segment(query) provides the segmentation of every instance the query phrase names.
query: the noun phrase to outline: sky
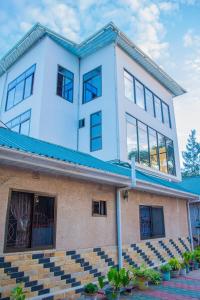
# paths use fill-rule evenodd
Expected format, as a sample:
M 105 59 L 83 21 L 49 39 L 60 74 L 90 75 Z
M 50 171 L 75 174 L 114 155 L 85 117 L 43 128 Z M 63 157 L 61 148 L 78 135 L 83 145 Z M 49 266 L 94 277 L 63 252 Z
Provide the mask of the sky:
M 0 57 L 8 51 L 26 32 L 31 26 L 37 22 L 47 26 L 55 31 L 76 42 L 80 42 L 112 20 L 130 39 L 153 59 L 171 76 L 181 85 L 187 90 L 187 94 L 174 98 L 174 104 L 179 146 L 180 151 L 184 151 L 187 139 L 191 129 L 197 129 L 197 140 L 200 141 L 200 0 L 97 0 L 4 0 L 0 0 Z

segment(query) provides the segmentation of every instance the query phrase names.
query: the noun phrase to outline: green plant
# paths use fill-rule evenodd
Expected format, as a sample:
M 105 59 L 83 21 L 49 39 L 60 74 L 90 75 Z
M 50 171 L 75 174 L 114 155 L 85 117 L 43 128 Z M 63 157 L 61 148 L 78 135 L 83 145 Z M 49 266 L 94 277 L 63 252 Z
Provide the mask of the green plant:
M 162 279 L 161 278 L 161 274 L 157 271 L 153 269 L 149 269 L 147 272 L 149 281 L 153 284 L 156 285 L 160 284 Z
M 186 265 L 184 261 L 180 262 L 180 267 L 181 269 L 185 269 L 186 267 Z
M 84 290 L 85 293 L 91 295 L 96 294 L 98 292 L 98 288 L 96 284 L 91 283 L 87 283 L 89 284 L 85 285 Z
M 184 252 L 182 256 L 185 264 L 188 266 L 189 266 L 189 265 L 192 260 L 192 252 L 187 251 L 185 252 Z
M 103 289 L 104 288 L 106 284 L 105 277 L 104 276 L 100 276 L 99 278 L 98 276 L 98 282 L 100 289 Z
M 200 250 L 196 249 L 193 251 L 193 255 L 196 262 L 197 261 L 199 264 L 200 262 Z
M 14 300 L 25 300 L 26 296 L 25 298 L 25 294 L 21 285 L 17 285 L 11 292 L 11 299 Z
M 116 268 L 112 268 L 108 271 L 107 276 L 110 286 L 113 288 L 114 291 L 119 291 L 122 286 L 121 274 L 121 270 L 117 270 Z
M 148 270 L 145 265 L 141 265 L 141 267 L 139 268 L 133 268 L 132 271 L 133 274 L 136 279 L 140 278 L 138 279 L 148 280 Z
M 128 286 L 131 280 L 130 273 L 129 271 L 124 268 L 123 267 L 120 271 L 121 282 L 123 287 L 124 287 L 124 288 Z
M 171 271 L 171 267 L 168 263 L 166 264 L 165 264 L 160 267 L 160 271 L 163 273 L 166 273 Z
M 180 263 L 178 259 L 174 257 L 175 258 L 171 258 L 169 261 L 169 265 L 171 266 L 171 270 L 174 271 L 179 271 L 181 266 L 180 267 Z

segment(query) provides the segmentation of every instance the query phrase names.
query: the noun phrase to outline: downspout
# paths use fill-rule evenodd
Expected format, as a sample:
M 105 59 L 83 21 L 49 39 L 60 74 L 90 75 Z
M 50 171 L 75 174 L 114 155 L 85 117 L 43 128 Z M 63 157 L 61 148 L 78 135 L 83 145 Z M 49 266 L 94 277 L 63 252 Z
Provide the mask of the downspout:
M 135 163 L 135 157 L 132 157 L 131 160 L 131 182 L 130 186 L 119 188 L 116 191 L 116 210 L 117 228 L 117 238 L 118 256 L 118 266 L 120 270 L 123 266 L 122 249 L 122 234 L 121 215 L 121 192 L 131 190 L 135 188 L 136 184 L 136 180 Z
M 192 231 L 191 221 L 190 212 L 190 200 L 188 200 L 187 203 L 187 211 L 188 221 L 189 235 L 191 245 L 191 249 L 194 250 L 193 236 Z

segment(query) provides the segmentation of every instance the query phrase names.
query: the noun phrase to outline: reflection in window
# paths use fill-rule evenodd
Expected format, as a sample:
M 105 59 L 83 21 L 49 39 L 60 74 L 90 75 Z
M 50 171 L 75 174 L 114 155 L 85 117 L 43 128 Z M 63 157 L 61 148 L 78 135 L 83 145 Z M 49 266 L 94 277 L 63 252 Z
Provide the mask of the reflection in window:
M 135 80 L 135 86 L 136 98 L 136 102 L 141 108 L 145 109 L 144 91 L 144 87 L 139 81 Z
M 161 172 L 167 173 L 168 169 L 167 171 L 167 161 L 166 150 L 165 137 L 162 135 L 158 133 L 158 141 L 159 153 L 160 169 Z
M 150 156 L 150 166 L 155 169 L 159 169 L 158 154 L 157 140 L 157 136 L 156 131 L 150 128 L 148 129 L 149 135 L 149 140 Z
M 33 91 L 34 74 L 36 65 L 34 65 L 31 67 L 14 80 L 8 84 L 7 97 L 6 104 L 6 108 L 4 109 L 8 110 L 26 98 L 32 95 Z
M 57 85 L 57 95 L 58 95 L 70 102 L 73 102 L 73 88 L 74 78 L 74 74 L 66 69 L 60 66 L 58 66 L 58 70 Z
M 134 156 L 136 161 L 138 161 L 138 149 L 137 134 L 136 119 L 132 118 L 131 117 L 131 121 L 128 121 L 127 124 L 127 145 L 128 153 L 128 157 L 130 160 L 132 156 Z
M 102 115 L 101 111 L 95 113 L 90 116 L 90 151 L 102 150 Z
M 154 115 L 154 104 L 153 93 L 149 90 L 145 88 L 146 105 L 146 107 L 147 113 L 148 111 L 151 115 L 152 116 L 154 117 L 155 113 Z
M 147 127 L 146 125 L 138 121 L 138 128 L 139 146 L 139 157 L 140 163 L 146 166 L 149 166 L 149 157 L 148 144 Z
M 167 155 L 167 159 L 168 169 L 168 173 L 172 175 L 176 175 L 175 167 L 174 150 L 173 141 L 167 138 L 166 137 L 166 141 Z
M 102 72 L 101 67 L 99 67 L 83 75 L 83 103 L 86 103 L 102 95 Z
M 134 81 L 133 76 L 131 76 L 128 72 L 124 70 L 124 76 L 125 92 L 125 96 L 129 99 L 133 101 L 134 101 Z
M 162 101 L 162 105 L 163 115 L 164 123 L 167 124 L 168 127 L 171 127 L 170 120 L 169 108 L 168 105 L 163 102 Z
M 8 127 L 14 131 L 20 133 L 20 134 L 29 135 L 30 124 L 31 114 L 31 110 L 29 110 L 20 115 L 10 121 L 6 123 L 7 127 Z
M 154 99 L 155 106 L 155 110 L 156 118 L 160 121 L 162 122 L 162 111 L 161 104 L 161 100 L 155 96 Z

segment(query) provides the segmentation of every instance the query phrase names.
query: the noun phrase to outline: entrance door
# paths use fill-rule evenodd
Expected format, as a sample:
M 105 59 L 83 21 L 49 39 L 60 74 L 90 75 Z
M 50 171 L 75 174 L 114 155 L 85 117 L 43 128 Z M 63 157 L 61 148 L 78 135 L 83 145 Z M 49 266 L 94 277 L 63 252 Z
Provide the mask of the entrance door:
M 16 192 L 12 191 L 11 198 L 8 211 L 8 216 L 6 232 L 6 251 L 17 251 L 29 249 L 48 248 L 53 246 L 54 240 L 54 207 L 55 203 L 54 198 L 50 197 L 36 195 L 32 193 Z

